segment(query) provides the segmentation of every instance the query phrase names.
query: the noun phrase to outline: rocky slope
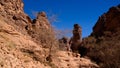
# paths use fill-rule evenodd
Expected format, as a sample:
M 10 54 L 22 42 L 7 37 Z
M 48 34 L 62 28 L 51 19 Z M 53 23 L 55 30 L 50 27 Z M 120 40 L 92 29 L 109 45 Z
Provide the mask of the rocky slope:
M 100 17 L 99 18 L 96 24 L 93 28 L 93 35 L 99 36 L 103 35 L 105 31 L 110 31 L 111 33 L 111 34 L 118 31 L 119 29 L 120 31 L 120 5 L 119 5 L 115 7 L 111 7 L 108 12 L 104 14 Z
M 54 36 L 54 34 L 49 22 L 45 13 L 46 12 L 39 12 L 36 18 L 37 19 L 31 20 L 31 18 L 26 14 L 25 14 L 23 9 L 24 5 L 22 1 L 23 0 L 16 0 L 18 1 L 12 0 L 1 0 L 0 3 L 0 16 L 1 16 L 7 19 L 6 21 L 8 22 L 5 22 L 13 26 L 15 29 L 23 34 L 27 34 L 26 35 L 28 34 L 34 39 L 32 40 L 39 44 L 43 44 L 43 47 L 47 47 L 47 44 L 50 44 L 52 40 L 53 41 L 55 39 Z M 48 42 L 46 44 L 46 41 L 50 41 Z M 56 43 L 51 43 L 54 44 Z M 41 38 L 43 39 L 40 39 Z
M 3 68 L 23 68 L 21 67 L 29 68 L 38 67 L 38 66 L 42 68 L 44 68 L 48 66 L 44 66 L 41 62 L 36 61 L 35 56 L 38 56 L 36 55 L 38 54 L 35 55 L 34 52 L 38 53 L 39 58 L 41 57 L 42 60 L 45 54 L 43 49 L 31 40 L 31 38 L 24 35 L 17 31 L 16 30 L 13 26 L 9 25 L 5 22 L 7 20 L 2 17 L 0 17 L 0 59 L 1 57 L 0 62 L 0 67 Z M 40 55 L 42 56 L 39 56 Z
M 91 36 L 88 37 L 84 39 L 85 44 L 84 42 L 84 44 L 88 50 L 87 55 L 88 56 L 93 60 L 102 68 L 120 68 L 120 61 L 119 63 L 120 57 L 120 53 L 119 55 L 120 47 L 120 5 L 118 5 L 118 6 L 110 8 L 108 12 L 104 14 L 99 18 L 97 22 L 93 28 L 93 32 L 92 32 Z
M 23 11 L 23 7 L 24 5 L 22 1 L 20 0 L 13 0 L 15 1 L 11 0 L 1 0 L 0 3 L 0 16 L 2 16 L 7 19 L 8 19 L 6 23 L 10 24 L 16 28 L 18 30 L 24 33 L 25 31 L 24 27 L 27 25 L 28 21 L 27 16 Z
M 48 21 L 46 16 L 44 12 L 42 12 L 38 13 L 37 19 L 31 20 L 29 16 L 23 12 L 23 8 L 24 4 L 23 4 L 22 0 L 0 0 L 0 68 L 83 68 L 81 67 L 88 68 L 98 68 L 99 66 L 92 62 L 88 59 L 82 58 L 81 59 L 78 53 L 78 57 L 76 57 L 70 52 L 55 50 L 56 48 L 49 47 L 52 46 L 57 47 L 57 44 L 55 44 L 56 40 L 55 42 L 54 34 Z M 49 49 L 51 48 L 54 50 L 51 50 L 52 53 L 51 54 Z

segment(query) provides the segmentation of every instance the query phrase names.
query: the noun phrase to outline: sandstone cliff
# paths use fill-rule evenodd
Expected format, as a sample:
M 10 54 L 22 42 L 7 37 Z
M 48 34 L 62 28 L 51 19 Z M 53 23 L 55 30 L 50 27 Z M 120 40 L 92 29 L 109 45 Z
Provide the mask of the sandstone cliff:
M 23 8 L 24 4 L 23 4 L 22 0 L 0 0 L 0 68 L 82 68 L 80 67 L 89 68 L 96 68 L 99 66 L 97 65 L 89 60 L 90 59 L 81 58 L 78 53 L 78 57 L 75 57 L 71 52 L 67 52 L 63 51 L 55 50 L 56 49 L 51 47 L 52 46 L 57 47 L 57 46 L 55 38 L 53 31 L 45 13 L 43 12 L 38 13 L 38 15 L 36 19 L 32 20 L 30 18 L 27 14 L 24 13 Z M 50 48 L 54 49 L 51 51 L 53 53 L 50 53 L 50 50 Z M 50 54 L 50 56 L 48 55 Z
M 25 14 L 23 9 L 24 5 L 22 1 L 23 0 L 15 0 L 17 1 L 13 0 L 1 0 L 0 3 L 0 16 L 4 17 L 6 20 L 7 18 L 6 23 L 7 23 L 13 26 L 15 29 L 23 34 L 27 34 L 25 35 L 30 34 L 28 35 L 32 36 L 33 40 L 34 41 L 39 44 L 44 44 L 44 47 L 48 45 L 47 44 L 46 41 L 50 41 L 51 42 L 50 38 L 51 40 L 52 38 L 52 42 L 54 39 L 54 34 L 52 29 L 50 25 L 46 15 L 45 12 L 39 12 L 36 18 L 37 19 L 31 20 L 31 18 L 26 14 Z M 50 44 L 49 42 L 48 44 Z M 51 43 L 53 44 L 55 43 Z
M 24 28 L 28 22 L 27 17 L 27 15 L 23 12 L 23 8 L 24 4 L 23 4 L 22 0 L 13 0 L 15 1 L 11 0 L 1 0 L 0 3 L 0 15 L 7 19 L 8 19 L 6 23 L 10 24 L 16 28 L 18 30 L 24 33 L 25 29 Z
M 38 62 L 38 60 L 40 61 L 44 61 L 41 59 L 45 58 L 45 54 L 46 54 L 44 50 L 45 49 L 43 49 L 35 43 L 33 42 L 29 36 L 26 36 L 17 31 L 13 26 L 9 25 L 5 22 L 6 20 L 5 18 L 1 17 L 0 18 L 0 59 L 1 57 L 0 62 L 0 68 L 23 68 L 21 67 L 30 68 L 37 67 L 41 68 L 45 68 L 48 66 L 46 66 L 40 62 Z M 36 57 L 38 56 L 39 58 Z M 36 51 L 36 55 L 35 53 Z M 49 66 L 47 67 L 49 68 Z
M 107 31 L 111 32 L 111 34 L 118 31 L 119 29 L 120 31 L 120 5 L 119 5 L 115 7 L 111 7 L 107 13 L 105 13 L 101 16 L 99 18 L 96 24 L 93 28 L 93 33 L 91 34 L 98 36 L 99 36 L 103 35 L 105 31 Z

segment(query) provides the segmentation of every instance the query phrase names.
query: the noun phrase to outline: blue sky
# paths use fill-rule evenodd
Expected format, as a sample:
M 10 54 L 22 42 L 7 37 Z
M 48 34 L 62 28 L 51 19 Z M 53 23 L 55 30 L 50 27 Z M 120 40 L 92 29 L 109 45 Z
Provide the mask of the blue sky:
M 23 0 L 24 4 L 24 9 L 25 13 L 27 13 L 32 19 L 35 18 L 35 13 L 38 12 L 45 11 L 47 13 L 48 17 L 55 16 L 57 21 L 53 22 L 53 26 L 57 29 L 62 30 L 71 30 L 73 29 L 73 25 L 76 23 L 78 23 L 82 28 L 82 37 L 86 37 L 86 36 L 90 35 L 91 31 L 92 33 L 92 28 L 95 24 L 99 17 L 100 16 L 104 13 L 108 11 L 109 8 L 113 6 L 118 6 L 116 5 L 120 4 L 120 0 Z M 71 36 L 70 34 L 69 36 Z

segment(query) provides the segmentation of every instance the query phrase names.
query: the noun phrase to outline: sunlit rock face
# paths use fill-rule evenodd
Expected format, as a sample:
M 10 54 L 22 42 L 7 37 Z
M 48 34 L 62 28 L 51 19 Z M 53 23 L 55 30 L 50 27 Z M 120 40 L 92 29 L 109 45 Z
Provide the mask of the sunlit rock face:
M 24 29 L 27 24 L 29 23 L 29 19 L 30 19 L 27 14 L 25 14 L 23 9 L 24 5 L 22 1 L 23 0 L 0 0 L 0 16 L 4 17 L 6 21 L 6 23 L 7 23 L 15 27 L 17 30 L 23 32 L 21 33 L 25 33 L 25 29 Z
M 23 5 L 24 7 L 22 0 L 1 0 L 0 3 L 0 10 L 1 8 L 0 12 L 2 12 L 8 14 L 16 14 L 24 12 L 23 11 Z

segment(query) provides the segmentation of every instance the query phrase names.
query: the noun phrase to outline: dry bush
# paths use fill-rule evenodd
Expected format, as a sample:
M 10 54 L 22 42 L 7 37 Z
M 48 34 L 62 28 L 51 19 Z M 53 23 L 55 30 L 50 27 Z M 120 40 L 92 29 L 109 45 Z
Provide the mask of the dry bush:
M 45 48 L 49 49 L 48 57 L 50 54 L 54 54 L 58 49 L 58 41 L 56 39 L 53 31 L 48 29 L 42 28 L 37 29 L 39 28 L 33 28 L 33 29 L 28 31 L 28 32 L 34 41 L 39 44 L 42 45 L 43 48 Z
M 56 43 L 56 39 L 53 31 L 46 29 L 43 28 L 42 30 L 42 28 L 38 29 L 34 28 L 33 30 L 29 30 L 28 33 L 28 34 L 32 35 L 31 36 L 35 41 L 36 42 L 39 44 L 43 44 L 41 45 L 45 48 L 49 48 L 51 44 L 52 45 L 55 45 Z
M 54 27 L 54 32 L 57 39 L 58 40 L 59 50 L 63 50 L 64 51 L 69 50 L 69 42 L 70 38 L 66 36 L 69 36 L 72 32 L 73 31 L 69 29 L 59 30 L 55 28 Z M 65 41 L 66 38 L 66 43 Z
M 94 61 L 102 67 L 100 68 L 120 68 L 120 53 L 119 55 L 120 49 L 120 41 L 119 43 L 120 39 L 120 36 L 118 31 L 117 33 L 113 34 L 112 35 L 112 36 L 105 35 L 105 36 L 97 38 L 96 41 L 94 37 L 89 37 L 84 40 L 88 43 L 83 44 L 87 47 L 88 47 L 92 48 L 90 49 L 88 53 L 87 51 L 87 56 L 88 56 Z M 108 32 L 107 33 L 108 35 Z

